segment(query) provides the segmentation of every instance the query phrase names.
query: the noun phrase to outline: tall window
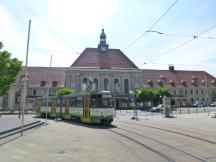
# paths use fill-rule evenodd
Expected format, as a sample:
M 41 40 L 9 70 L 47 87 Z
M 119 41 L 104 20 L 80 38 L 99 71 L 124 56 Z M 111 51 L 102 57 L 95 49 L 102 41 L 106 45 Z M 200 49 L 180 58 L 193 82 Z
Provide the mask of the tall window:
M 176 94 L 176 90 L 175 88 L 173 92 L 174 94 L 175 96 Z
M 109 90 L 109 83 L 108 79 L 104 79 L 104 90 L 107 91 Z
M 37 90 L 35 89 L 33 89 L 33 96 L 37 95 Z
M 45 79 L 44 81 L 43 79 L 40 84 L 40 87 L 45 87 L 46 83 Z
M 82 90 L 86 91 L 87 87 L 87 78 L 84 78 L 82 82 Z
M 95 78 L 93 81 L 94 81 L 93 88 L 95 91 L 98 91 L 98 79 Z
M 124 82 L 124 92 L 125 94 L 129 94 L 129 83 L 128 79 L 125 79 Z
M 119 79 L 118 81 L 118 79 L 114 79 L 114 93 L 119 93 L 120 89 Z
M 52 81 L 52 87 L 57 87 L 58 81 Z

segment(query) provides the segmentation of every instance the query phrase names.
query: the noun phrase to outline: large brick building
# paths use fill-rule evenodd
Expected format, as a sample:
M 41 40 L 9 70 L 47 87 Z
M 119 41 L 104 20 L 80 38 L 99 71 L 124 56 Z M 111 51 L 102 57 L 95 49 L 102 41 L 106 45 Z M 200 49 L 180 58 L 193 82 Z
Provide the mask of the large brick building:
M 100 37 L 100 41 L 97 48 L 86 48 L 70 67 L 66 68 L 51 67 L 51 80 L 49 84 L 47 84 L 49 67 L 28 67 L 28 73 L 29 77 L 27 99 L 28 103 L 28 107 L 33 107 L 32 102 L 36 96 L 47 96 L 47 87 L 50 87 L 49 95 L 54 95 L 57 89 L 64 86 L 75 89 L 78 92 L 87 90 L 89 86 L 89 82 L 93 82 L 92 90 L 99 91 L 105 90 L 112 92 L 115 96 L 117 107 L 128 107 L 131 95 L 129 91 L 136 91 L 134 90 L 141 87 L 150 88 L 157 88 L 164 87 L 169 89 L 172 95 L 172 106 L 190 106 L 197 101 L 209 104 L 216 100 L 216 78 L 204 71 L 191 71 L 175 70 L 174 66 L 170 66 L 168 70 L 139 69 L 120 49 L 110 49 L 108 44 L 106 42 L 106 36 L 103 29 Z M 12 109 L 16 109 L 15 102 L 15 97 L 19 90 L 20 80 L 20 75 L 15 83 L 12 87 L 9 93 L 0 99 L 0 107 Z

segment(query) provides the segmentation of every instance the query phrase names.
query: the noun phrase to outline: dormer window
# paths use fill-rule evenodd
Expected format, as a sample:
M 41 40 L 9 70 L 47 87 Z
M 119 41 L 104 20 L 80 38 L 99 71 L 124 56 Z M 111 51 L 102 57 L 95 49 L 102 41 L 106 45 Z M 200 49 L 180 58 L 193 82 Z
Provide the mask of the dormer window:
M 148 80 L 148 82 L 149 86 L 153 86 L 153 81 L 152 80 Z
M 186 86 L 186 82 L 183 80 L 181 80 L 181 82 L 182 86 Z
M 197 81 L 193 79 L 192 78 L 191 82 L 193 86 L 197 86 Z
M 52 87 L 57 87 L 58 81 L 52 81 Z
M 216 85 L 216 84 L 215 80 L 212 80 L 212 84 L 215 85 Z
M 166 76 L 162 75 L 161 74 L 160 79 L 165 79 L 165 77 Z
M 44 81 L 43 79 L 40 84 L 40 87 L 45 87 L 46 83 L 45 79 Z
M 201 82 L 204 86 L 205 84 L 205 80 L 202 80 Z
M 159 85 L 160 86 L 162 87 L 163 85 L 163 83 L 160 79 L 157 81 Z
M 170 80 L 170 84 L 173 86 L 175 86 L 175 82 L 172 80 Z

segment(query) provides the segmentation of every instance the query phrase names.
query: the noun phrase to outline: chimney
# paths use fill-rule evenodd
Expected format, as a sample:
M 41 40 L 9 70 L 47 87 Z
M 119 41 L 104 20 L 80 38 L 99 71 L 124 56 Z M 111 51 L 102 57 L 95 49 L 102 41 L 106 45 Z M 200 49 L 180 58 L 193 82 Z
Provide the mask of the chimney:
M 174 66 L 172 63 L 170 66 L 169 64 L 169 71 L 175 72 L 173 71 L 175 71 Z

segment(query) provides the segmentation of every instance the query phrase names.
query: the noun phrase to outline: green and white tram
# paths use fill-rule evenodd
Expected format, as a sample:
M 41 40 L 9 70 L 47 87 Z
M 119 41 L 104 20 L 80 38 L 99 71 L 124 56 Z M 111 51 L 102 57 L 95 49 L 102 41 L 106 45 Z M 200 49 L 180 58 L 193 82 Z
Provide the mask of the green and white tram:
M 108 92 L 99 92 L 101 93 L 77 94 L 71 95 L 59 96 L 41 97 L 37 98 L 36 103 L 37 115 L 40 116 L 45 117 L 47 112 L 47 117 L 56 118 L 61 118 L 69 120 L 80 121 L 86 123 L 95 123 L 110 124 L 113 120 L 115 112 L 114 105 L 114 99 L 112 94 Z

